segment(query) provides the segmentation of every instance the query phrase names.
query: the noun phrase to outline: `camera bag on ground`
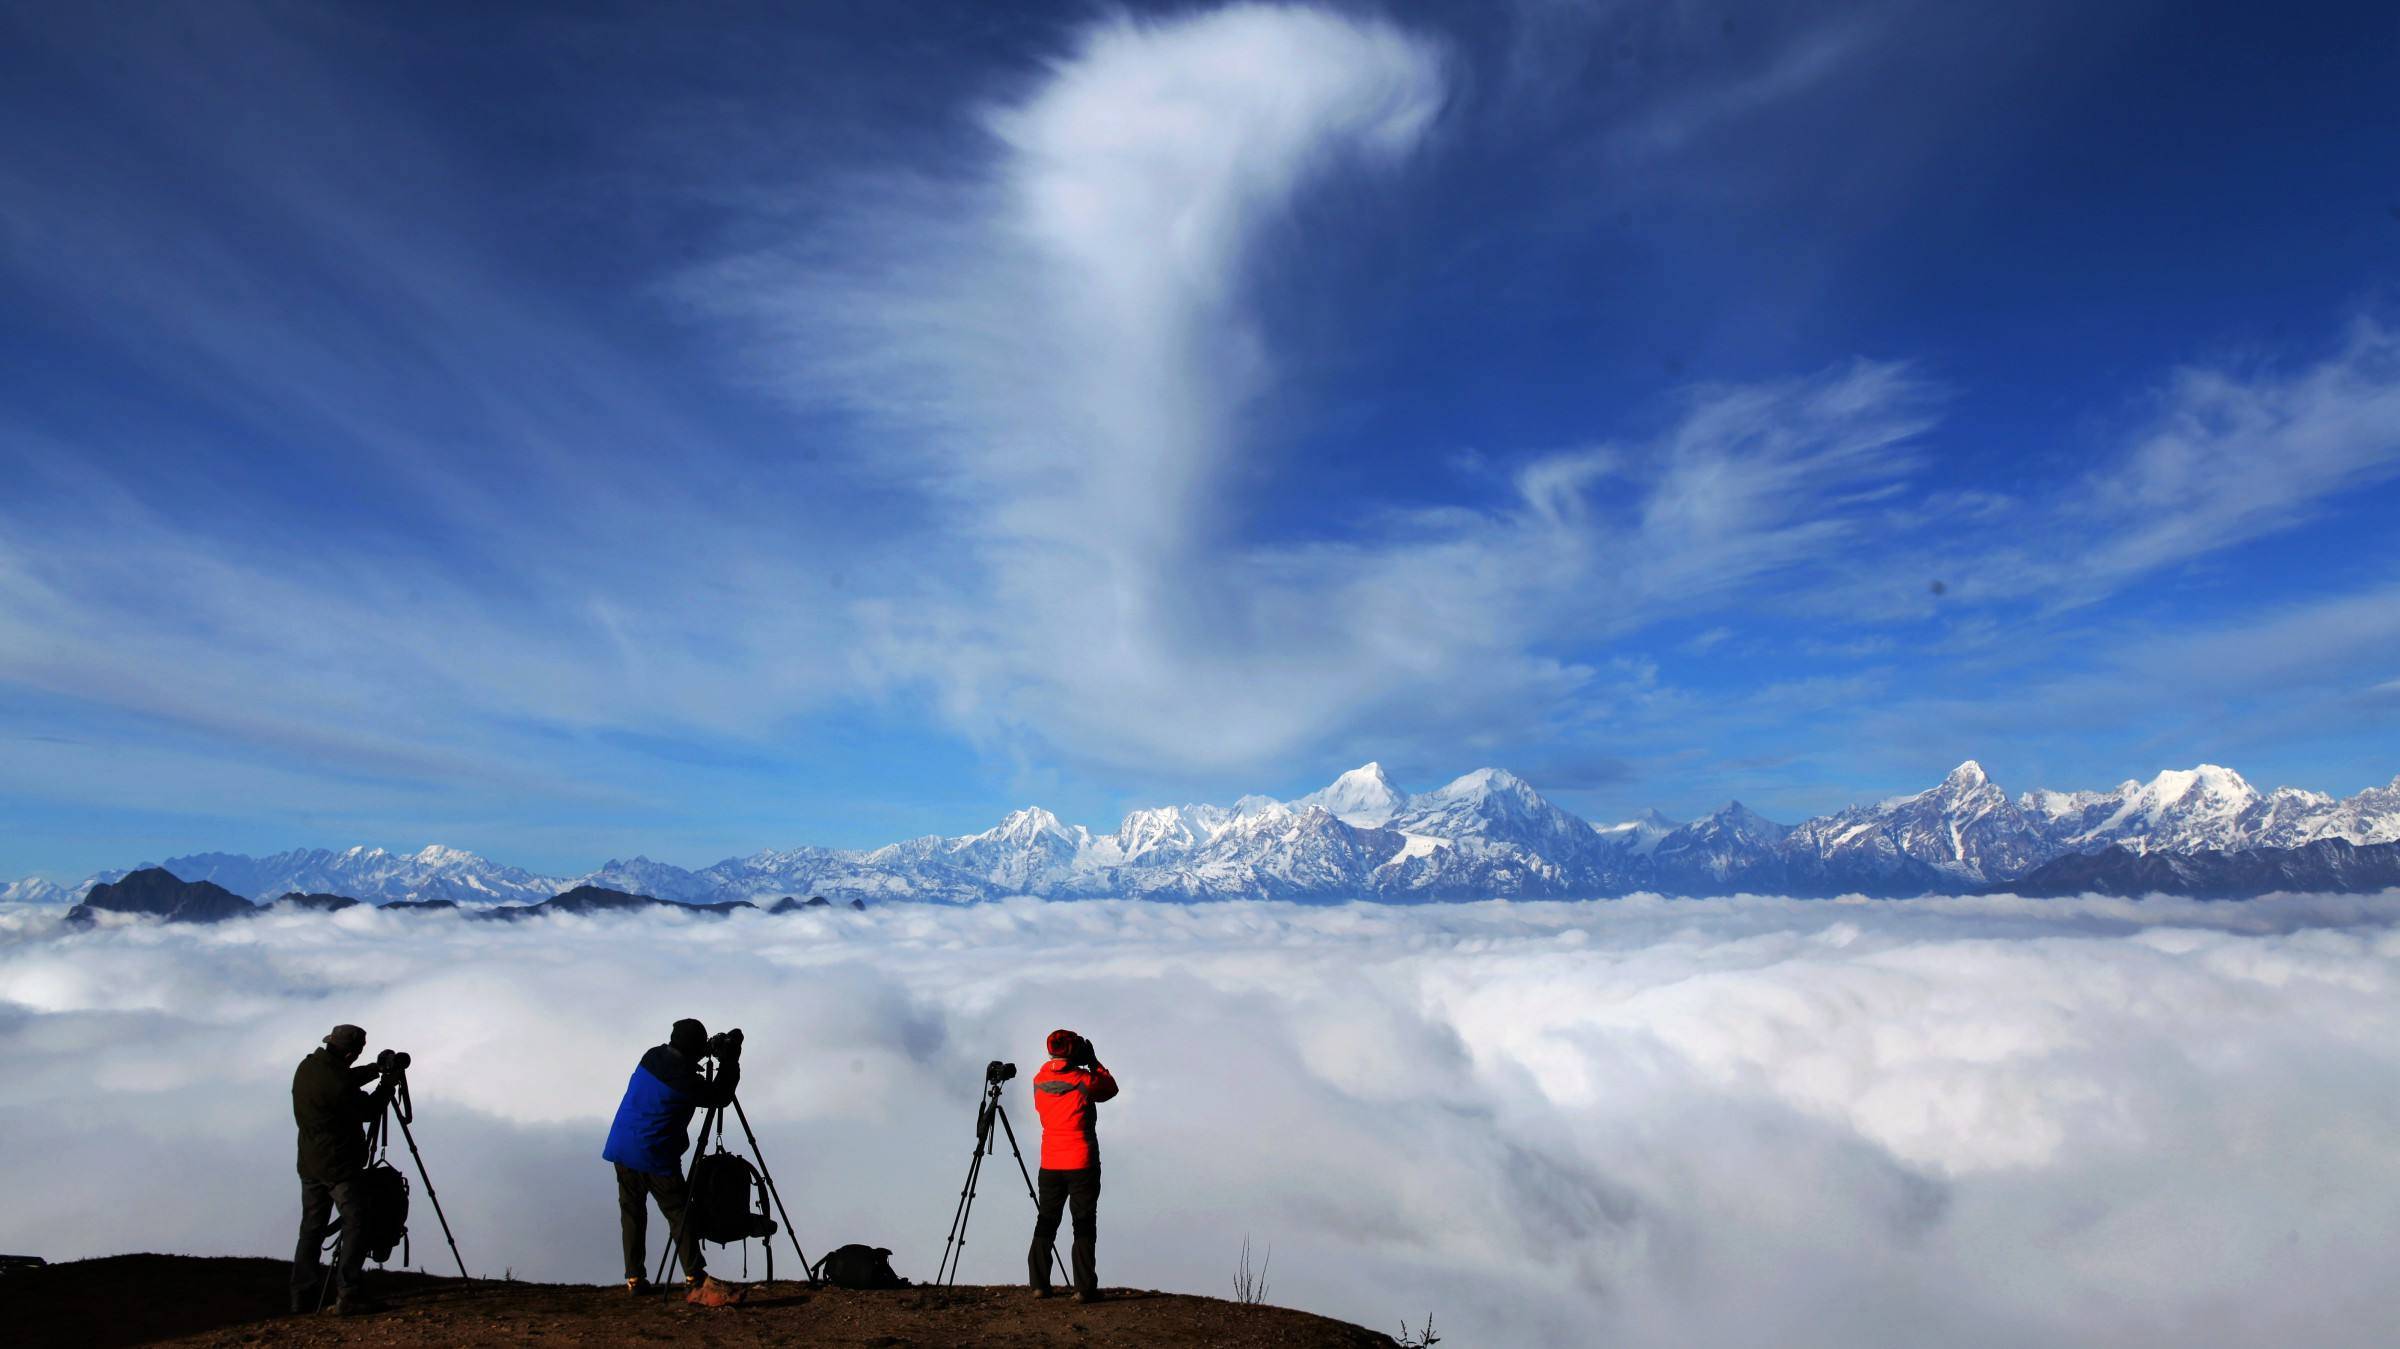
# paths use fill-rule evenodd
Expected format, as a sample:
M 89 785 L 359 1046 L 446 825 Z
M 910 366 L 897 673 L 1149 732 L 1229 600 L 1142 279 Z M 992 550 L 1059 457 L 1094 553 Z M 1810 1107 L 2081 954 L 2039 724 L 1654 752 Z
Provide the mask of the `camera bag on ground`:
M 358 1235 L 368 1259 L 380 1264 L 388 1261 L 394 1249 L 406 1238 L 410 1187 L 401 1171 L 387 1162 L 379 1160 L 358 1173 L 350 1182 L 358 1211 Z
M 867 1290 L 909 1287 L 908 1281 L 897 1276 L 889 1261 L 890 1250 L 853 1243 L 829 1252 L 811 1270 L 812 1275 L 842 1288 Z
M 700 1239 L 719 1244 L 729 1244 L 755 1238 L 769 1238 L 779 1229 L 768 1213 L 768 1201 L 762 1177 L 744 1156 L 720 1148 L 699 1158 L 692 1173 L 689 1221 Z

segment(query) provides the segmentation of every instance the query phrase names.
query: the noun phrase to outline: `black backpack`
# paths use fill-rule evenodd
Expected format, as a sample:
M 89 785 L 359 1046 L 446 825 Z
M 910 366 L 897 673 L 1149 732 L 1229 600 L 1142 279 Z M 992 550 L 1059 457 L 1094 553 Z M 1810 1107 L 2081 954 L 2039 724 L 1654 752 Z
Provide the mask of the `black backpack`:
M 700 1239 L 719 1244 L 729 1244 L 755 1238 L 770 1238 L 779 1228 L 769 1215 L 764 1180 L 745 1157 L 721 1148 L 701 1156 L 695 1163 L 691 1179 L 690 1209 L 686 1220 Z
M 811 1268 L 812 1275 L 841 1288 L 869 1290 L 909 1287 L 908 1281 L 897 1276 L 889 1262 L 890 1250 L 853 1243 L 831 1251 Z
M 351 1179 L 355 1215 L 346 1216 L 345 1225 L 355 1222 L 357 1235 L 368 1258 L 380 1264 L 388 1261 L 394 1249 L 402 1245 L 406 1237 L 410 1187 L 399 1169 L 379 1159 Z

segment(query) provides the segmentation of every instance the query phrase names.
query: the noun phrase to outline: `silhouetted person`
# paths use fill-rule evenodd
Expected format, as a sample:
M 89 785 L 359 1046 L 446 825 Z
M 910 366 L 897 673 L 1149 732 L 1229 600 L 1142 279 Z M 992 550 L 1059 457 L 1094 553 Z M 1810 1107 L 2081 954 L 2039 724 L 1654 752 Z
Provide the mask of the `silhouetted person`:
M 646 1223 L 649 1201 L 654 1198 L 671 1231 L 678 1232 L 678 1251 L 688 1285 L 697 1286 L 705 1272 L 696 1228 L 684 1220 L 690 1194 L 681 1159 L 690 1145 L 688 1129 L 695 1108 L 730 1104 L 739 1081 L 739 1042 L 727 1041 L 720 1051 L 718 1072 L 713 1080 L 701 1075 L 698 1064 L 710 1054 L 710 1040 L 701 1021 L 685 1019 L 674 1022 L 668 1042 L 647 1050 L 632 1075 L 613 1122 L 602 1156 L 615 1165 L 625 1279 L 629 1292 L 644 1293 L 651 1287 L 646 1274 Z
M 1096 1133 L 1096 1105 L 1119 1094 L 1114 1077 L 1098 1061 L 1090 1041 L 1062 1028 L 1047 1037 L 1048 1063 L 1034 1076 L 1033 1089 L 1042 1127 L 1036 1227 L 1028 1257 L 1031 1284 L 1040 1296 L 1052 1296 L 1050 1278 L 1054 1244 L 1064 1209 L 1073 1216 L 1072 1269 L 1078 1301 L 1089 1302 L 1100 1299 L 1096 1268 L 1096 1207 L 1101 1188 L 1101 1165 Z
M 359 1089 L 381 1073 L 378 1064 L 357 1065 L 368 1038 L 362 1028 L 338 1024 L 298 1066 L 292 1084 L 293 1112 L 298 1134 L 297 1168 L 302 1184 L 302 1214 L 292 1273 L 291 1309 L 296 1313 L 314 1309 L 322 1295 L 322 1268 L 318 1257 L 335 1210 L 339 1210 L 342 1238 L 337 1249 L 336 1312 L 347 1315 L 365 1307 L 358 1287 L 366 1254 L 365 1241 L 351 1239 L 364 1226 L 361 1198 L 353 1182 L 369 1161 L 364 1128 L 383 1107 L 380 1095 Z

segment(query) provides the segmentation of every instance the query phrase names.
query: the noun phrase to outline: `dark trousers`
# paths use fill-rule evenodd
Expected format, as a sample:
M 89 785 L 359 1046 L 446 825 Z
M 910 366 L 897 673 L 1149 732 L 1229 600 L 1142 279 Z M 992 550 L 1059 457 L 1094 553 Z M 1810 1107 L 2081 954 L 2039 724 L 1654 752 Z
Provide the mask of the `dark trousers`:
M 364 1221 L 355 1188 L 348 1180 L 337 1184 L 302 1179 L 302 1212 L 292 1271 L 291 1292 L 295 1309 L 314 1309 L 322 1295 L 323 1273 L 319 1255 L 334 1214 L 338 1208 L 343 1236 L 336 1249 L 337 1270 L 336 1295 L 351 1295 L 358 1287 L 366 1254 L 364 1243 L 348 1238 Z
M 671 1232 L 680 1228 L 678 1256 L 685 1274 L 692 1277 L 704 1272 L 698 1233 L 684 1221 L 688 1202 L 688 1184 L 681 1174 L 656 1175 L 615 1164 L 625 1278 L 647 1278 L 646 1223 L 649 1200 L 654 1197 Z
M 1071 1262 L 1076 1287 L 1079 1292 L 1096 1292 L 1096 1208 L 1101 1189 L 1101 1169 L 1096 1166 L 1078 1170 L 1039 1170 L 1037 1220 L 1029 1255 L 1029 1273 L 1032 1286 L 1042 1290 L 1051 1287 L 1051 1259 L 1063 1211 L 1072 1213 L 1073 1233 Z

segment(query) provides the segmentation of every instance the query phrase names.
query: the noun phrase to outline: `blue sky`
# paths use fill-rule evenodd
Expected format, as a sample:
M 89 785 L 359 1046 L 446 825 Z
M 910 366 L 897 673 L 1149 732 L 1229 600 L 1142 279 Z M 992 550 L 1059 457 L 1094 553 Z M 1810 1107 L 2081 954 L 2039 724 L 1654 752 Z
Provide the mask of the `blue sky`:
M 760 847 L 970 831 L 1029 801 L 1102 825 L 1131 805 L 1305 790 L 1370 757 L 1415 788 L 1498 763 L 1594 819 L 1744 800 L 1785 820 L 1924 785 L 1969 756 L 2008 788 L 2097 786 L 2207 759 L 2274 783 L 2350 792 L 2400 773 L 2400 109 L 2400 23 L 2385 6 L 1651 5 L 1528 0 L 1514 5 L 708 7 L 18 6 L 0 24 L 0 875 L 74 873 L 192 850 L 442 842 L 557 871 L 639 853 L 694 865 Z

